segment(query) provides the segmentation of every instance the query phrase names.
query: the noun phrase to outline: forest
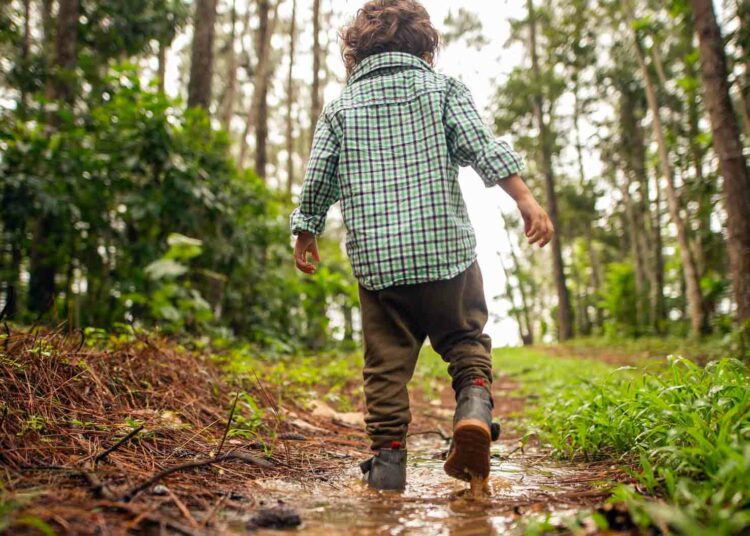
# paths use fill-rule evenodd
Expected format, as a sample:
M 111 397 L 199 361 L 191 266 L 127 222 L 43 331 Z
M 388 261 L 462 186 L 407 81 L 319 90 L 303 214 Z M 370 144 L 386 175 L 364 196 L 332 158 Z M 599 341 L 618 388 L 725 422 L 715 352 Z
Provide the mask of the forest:
M 344 248 L 346 227 L 335 210 L 318 242 L 322 259 L 314 276 L 301 275 L 294 267 L 288 217 L 298 202 L 317 119 L 346 83 L 337 35 L 362 2 L 326 0 L 2 0 L 0 12 L 0 534 L 231 534 L 271 527 L 318 533 L 389 533 L 448 534 L 747 534 L 750 521 L 750 0 L 628 0 L 422 1 L 442 35 L 435 67 L 486 88 L 480 111 L 487 124 L 526 158 L 525 178 L 558 230 L 545 250 L 526 246 L 522 219 L 505 209 L 489 231 L 503 243 L 482 267 L 503 289 L 489 304 L 507 336 L 493 352 L 496 407 L 504 432 L 492 456 L 491 496 L 473 501 L 438 472 L 431 451 L 446 449 L 453 401 L 445 366 L 429 346 L 424 347 L 413 383 L 415 473 L 424 477 L 401 498 L 364 494 L 350 469 L 366 454 L 358 287 Z M 459 63 L 472 55 L 483 63 L 473 71 Z

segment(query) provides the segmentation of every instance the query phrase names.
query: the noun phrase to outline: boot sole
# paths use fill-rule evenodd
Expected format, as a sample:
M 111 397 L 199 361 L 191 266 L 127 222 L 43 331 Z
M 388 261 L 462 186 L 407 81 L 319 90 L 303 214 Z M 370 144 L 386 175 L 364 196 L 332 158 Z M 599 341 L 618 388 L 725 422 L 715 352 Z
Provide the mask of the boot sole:
M 445 472 L 451 477 L 466 481 L 471 481 L 472 477 L 480 477 L 485 479 L 489 476 L 490 468 L 490 453 L 491 433 L 489 428 L 483 421 L 475 419 L 465 419 L 458 422 L 454 430 L 453 441 L 453 447 L 444 465 Z

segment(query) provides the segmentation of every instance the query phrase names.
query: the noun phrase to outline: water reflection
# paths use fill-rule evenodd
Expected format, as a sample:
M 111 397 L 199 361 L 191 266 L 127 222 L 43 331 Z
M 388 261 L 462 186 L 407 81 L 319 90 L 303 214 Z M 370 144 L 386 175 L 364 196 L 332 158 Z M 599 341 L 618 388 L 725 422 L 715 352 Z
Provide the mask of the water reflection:
M 491 474 L 487 484 L 488 494 L 478 497 L 473 496 L 466 483 L 448 477 L 443 471 L 440 453 L 446 447 L 441 441 L 424 438 L 410 444 L 407 489 L 402 493 L 373 491 L 367 488 L 355 464 L 335 482 L 310 486 L 283 480 L 257 481 L 267 503 L 280 499 L 298 510 L 305 524 L 297 531 L 306 534 L 331 536 L 340 534 L 387 535 L 413 534 L 422 535 L 458 535 L 463 536 L 512 533 L 521 515 L 526 512 L 549 511 L 550 498 L 556 493 L 571 491 L 558 481 L 576 482 L 575 478 L 560 479 L 564 475 L 572 476 L 571 470 L 521 455 L 514 456 L 512 460 L 505 460 L 513 446 L 500 443 L 493 452 Z M 245 518 L 225 514 L 231 534 L 245 533 Z

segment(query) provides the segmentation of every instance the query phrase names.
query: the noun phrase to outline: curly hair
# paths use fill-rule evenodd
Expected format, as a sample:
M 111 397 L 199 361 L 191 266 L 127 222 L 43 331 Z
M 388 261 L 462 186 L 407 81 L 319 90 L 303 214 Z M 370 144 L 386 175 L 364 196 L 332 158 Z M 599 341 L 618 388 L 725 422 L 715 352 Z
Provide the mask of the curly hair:
M 369 0 L 357 13 L 352 22 L 342 29 L 339 35 L 341 40 L 342 57 L 348 74 L 365 58 L 379 53 L 395 51 L 409 53 L 432 63 L 438 48 L 440 40 L 439 34 L 432 24 L 428 13 L 418 0 Z

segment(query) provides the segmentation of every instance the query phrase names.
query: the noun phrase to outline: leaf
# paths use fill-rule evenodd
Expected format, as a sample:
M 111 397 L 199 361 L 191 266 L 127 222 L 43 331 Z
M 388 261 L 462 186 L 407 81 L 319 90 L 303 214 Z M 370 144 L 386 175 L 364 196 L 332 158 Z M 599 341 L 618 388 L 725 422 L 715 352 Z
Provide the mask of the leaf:
M 188 270 L 187 267 L 171 259 L 160 259 L 146 266 L 145 272 L 148 277 L 153 280 L 159 280 L 165 278 L 175 278 L 185 274 Z

